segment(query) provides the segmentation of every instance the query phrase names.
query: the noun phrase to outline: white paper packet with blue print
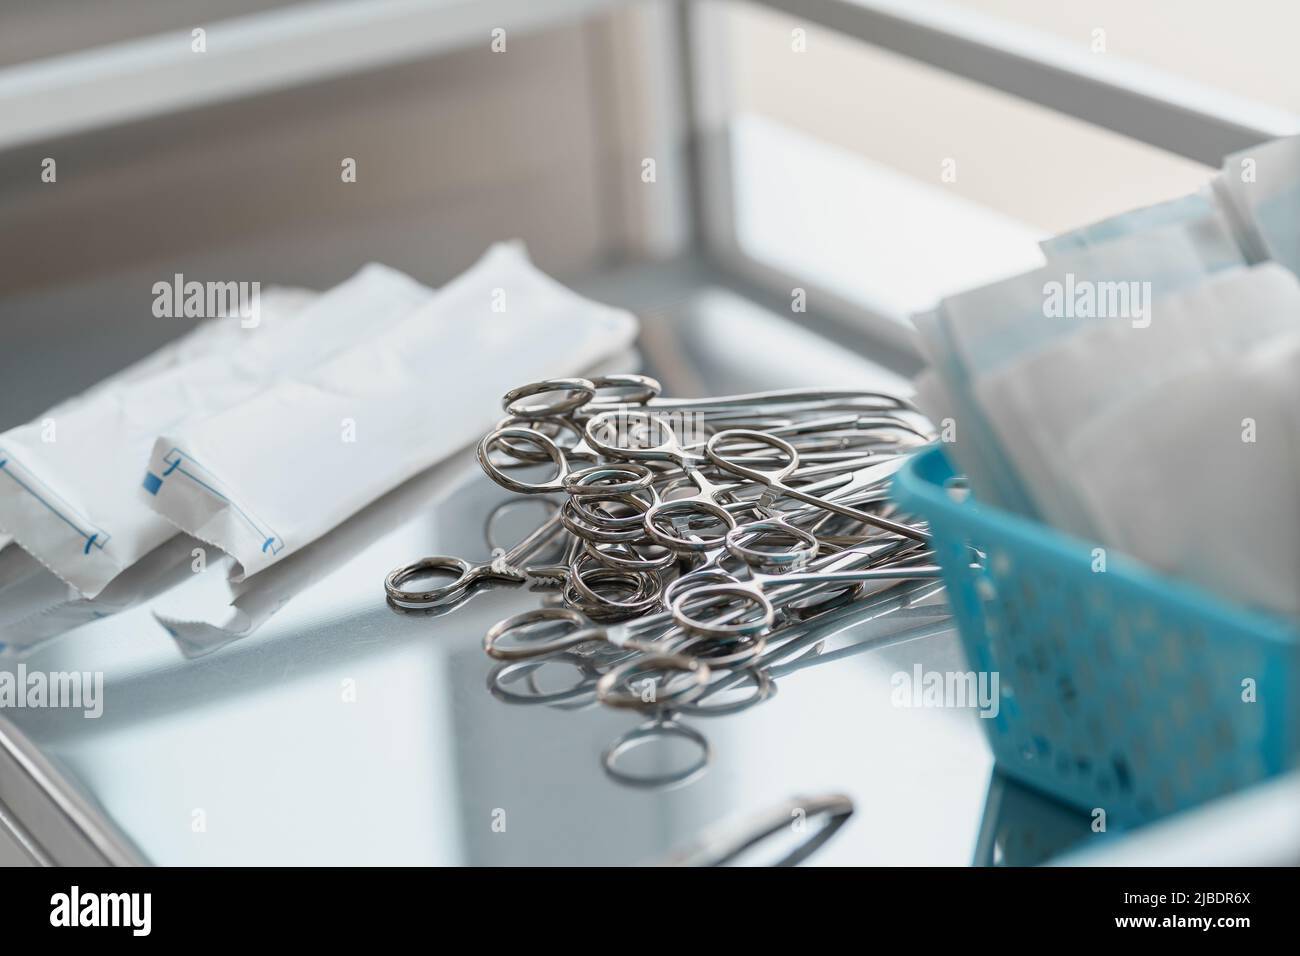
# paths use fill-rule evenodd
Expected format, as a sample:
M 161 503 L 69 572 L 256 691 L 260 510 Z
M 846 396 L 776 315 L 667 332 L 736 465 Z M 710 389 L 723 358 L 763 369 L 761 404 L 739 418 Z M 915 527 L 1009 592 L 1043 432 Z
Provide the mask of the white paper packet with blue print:
M 42 423 L 53 420 L 80 404 L 92 399 L 102 391 L 145 379 L 184 362 L 226 350 L 235 336 L 245 333 L 238 322 L 220 321 L 205 321 L 181 337 L 168 343 L 126 368 L 107 377 L 80 394 L 64 401 L 37 417 Z M 268 326 L 294 313 L 311 301 L 318 294 L 308 289 L 275 287 L 260 294 L 261 325 Z M 12 543 L 12 536 L 0 529 L 0 551 Z M 0 569 L 0 585 L 9 580 Z
M 298 551 L 413 475 L 472 444 L 502 416 L 501 395 L 521 383 L 577 374 L 628 348 L 636 336 L 636 321 L 629 313 L 582 298 L 535 268 L 518 245 L 498 245 L 400 324 L 319 366 L 301 372 L 225 411 L 166 430 L 155 444 L 149 466 L 152 506 L 182 530 L 217 546 L 236 559 L 235 580 L 251 575 Z
M 409 277 L 385 267 L 372 265 L 291 315 L 241 329 L 228 340 L 232 347 L 184 361 L 138 379 L 101 388 L 55 417 L 53 430 L 39 420 L 0 434 L 0 529 L 85 598 L 94 598 L 111 581 L 177 532 L 176 527 L 150 508 L 140 484 L 156 437 L 165 430 L 236 404 L 297 370 L 318 363 L 359 340 L 387 327 L 425 300 L 432 292 Z M 263 314 L 275 304 L 269 294 L 261 304 Z M 211 319 L 238 325 L 239 319 Z

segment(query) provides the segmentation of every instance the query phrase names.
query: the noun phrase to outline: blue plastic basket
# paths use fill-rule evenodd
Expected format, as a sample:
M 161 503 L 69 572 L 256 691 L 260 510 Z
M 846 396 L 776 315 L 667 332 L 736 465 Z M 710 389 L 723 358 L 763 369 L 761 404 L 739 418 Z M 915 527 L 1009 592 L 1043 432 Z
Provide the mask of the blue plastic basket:
M 972 668 L 998 673 L 1002 703 L 997 717 L 983 720 L 996 760 L 1007 773 L 1074 806 L 1105 809 L 1108 822 L 1137 825 L 1250 784 L 1296 765 L 1300 754 L 1300 637 L 1286 622 L 1229 605 L 1115 554 L 1106 554 L 1105 571 L 1094 570 L 1096 547 L 1033 521 L 979 503 L 952 490 L 953 469 L 937 445 L 919 453 L 895 476 L 894 495 L 904 509 L 928 521 L 952 608 Z M 1254 679 L 1254 702 L 1247 702 L 1248 680 Z

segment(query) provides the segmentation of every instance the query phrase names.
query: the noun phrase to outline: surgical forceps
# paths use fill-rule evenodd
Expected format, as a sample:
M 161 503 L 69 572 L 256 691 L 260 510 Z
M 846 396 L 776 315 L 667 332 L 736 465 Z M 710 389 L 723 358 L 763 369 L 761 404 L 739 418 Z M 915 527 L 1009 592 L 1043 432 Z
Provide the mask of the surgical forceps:
M 691 451 L 667 422 L 655 419 L 649 412 L 604 411 L 588 420 L 585 431 L 587 444 L 610 458 L 672 463 L 683 473 L 668 486 L 679 485 L 683 478 L 694 486 L 694 494 L 657 500 L 644 508 L 643 529 L 655 543 L 674 551 L 687 553 L 711 550 L 721 545 L 724 533 L 686 537 L 663 526 L 665 521 L 676 524 L 684 520 L 705 519 L 730 531 L 737 526 L 731 509 L 751 507 L 741 496 L 744 483 L 718 484 L 707 477 L 700 466 L 732 462 L 717 452 L 708 453 L 720 436 L 767 436 L 760 431 L 722 431 L 705 443 L 706 454 Z M 791 456 L 786 466 L 777 473 L 747 473 L 740 476 L 751 482 L 754 474 L 760 474 L 760 483 L 770 490 L 777 489 L 805 503 L 812 504 L 920 540 L 927 540 L 924 532 L 840 504 L 819 499 L 780 482 L 800 472 L 801 461 L 795 447 L 783 441 L 779 448 Z M 636 418 L 654 429 L 660 440 L 649 445 L 612 444 L 607 438 L 615 419 Z M 810 477 L 876 461 L 876 456 L 856 456 L 845 461 L 809 466 L 805 475 Z M 563 473 L 562 451 L 553 458 Z M 760 449 L 773 447 L 768 441 L 755 442 Z M 604 485 L 603 489 L 611 498 L 619 493 Z M 742 464 L 724 470 L 746 470 Z
M 572 414 L 594 401 L 597 390 L 627 389 L 631 392 L 619 405 L 632 404 L 643 405 L 653 400 L 660 394 L 662 387 L 658 381 L 650 377 L 636 374 L 616 374 L 590 378 L 571 378 L 544 380 L 515 388 L 506 393 L 502 402 L 504 410 L 511 416 L 521 418 L 547 418 Z M 524 404 L 524 399 L 550 392 L 559 392 L 562 396 L 547 403 Z
M 708 462 L 704 456 L 688 451 L 680 442 L 676 433 L 668 423 L 646 412 L 632 413 L 617 411 L 601 413 L 588 420 L 585 431 L 588 445 L 611 458 L 665 461 L 677 466 L 695 488 L 695 495 L 657 501 L 646 509 L 642 524 L 650 537 L 658 543 L 674 550 L 697 551 L 712 549 L 722 542 L 718 536 L 688 540 L 664 532 L 658 525 L 659 519 L 693 511 L 698 518 L 700 511 L 731 529 L 736 526 L 735 520 L 720 502 L 731 490 L 710 481 L 698 467 Z M 662 437 L 658 443 L 635 447 L 611 444 L 605 438 L 615 418 L 627 419 L 636 415 L 642 415 L 642 423 L 656 430 Z
M 948 627 L 946 609 L 925 606 L 924 602 L 943 590 L 941 583 L 923 580 L 895 584 L 866 600 L 833 607 L 802 620 L 795 621 L 768 635 L 768 646 L 777 645 L 752 658 L 743 670 L 737 669 L 717 680 L 711 680 L 706 688 L 688 701 L 673 700 L 674 705 L 691 704 L 718 691 L 732 688 L 742 677 L 755 681 L 758 702 L 776 691 L 771 676 L 811 665 L 817 658 L 805 659 L 804 653 L 812 643 L 827 639 L 845 630 L 902 614 L 904 627 L 881 631 L 876 627 L 865 641 L 855 642 L 852 652 L 935 634 L 937 625 Z M 654 658 L 647 657 L 618 662 L 596 682 L 596 700 L 602 704 L 637 709 L 640 697 L 635 690 L 623 690 L 634 675 L 653 670 Z M 674 653 L 680 656 L 689 655 L 691 649 L 689 641 L 675 648 Z M 920 626 L 909 626 L 917 617 L 928 622 Z M 772 665 L 783 661 L 791 662 L 773 670 Z M 735 707 L 726 707 L 716 712 L 724 712 Z
M 689 574 L 675 582 L 681 586 L 672 598 L 670 610 L 676 624 L 692 634 L 719 639 L 750 637 L 766 632 L 775 622 L 777 611 L 813 590 L 836 584 L 857 584 L 875 581 L 890 581 L 941 578 L 941 569 L 935 564 L 895 564 L 883 567 L 841 568 L 834 565 L 855 563 L 863 557 L 859 552 L 847 551 L 828 556 L 833 565 L 824 570 L 819 568 L 771 575 L 749 569 L 747 579 L 719 583 L 681 584 L 689 580 Z M 737 614 L 733 611 L 713 618 L 705 618 L 693 615 L 690 608 L 692 604 L 707 606 L 732 603 L 723 599 L 737 599 L 752 608 L 749 614 Z
M 618 651 L 636 652 L 654 658 L 683 658 L 669 662 L 672 669 L 702 673 L 701 681 L 708 682 L 710 666 L 717 667 L 739 666 L 755 658 L 763 652 L 767 643 L 762 635 L 757 635 L 738 650 L 719 654 L 717 650 L 727 648 L 714 642 L 711 654 L 680 655 L 673 652 L 673 641 L 693 636 L 688 634 L 674 635 L 676 620 L 670 609 L 623 623 L 603 626 L 571 608 L 539 608 L 522 612 L 497 623 L 484 636 L 484 649 L 488 655 L 498 660 L 513 661 L 541 658 L 572 650 L 584 644 L 603 643 Z M 503 646 L 508 638 L 515 637 L 533 627 L 546 624 L 571 626 L 568 632 L 552 638 L 530 640 L 527 646 Z
M 894 410 L 916 412 L 915 405 L 900 397 L 874 391 L 847 389 L 783 389 L 737 395 L 687 399 L 659 399 L 661 385 L 651 377 L 635 375 L 617 375 L 592 379 L 572 378 L 541 381 L 510 390 L 504 398 L 503 405 L 508 414 L 520 417 L 548 417 L 558 415 L 592 415 L 607 411 L 624 409 L 631 405 L 658 412 L 691 411 L 720 415 L 729 414 L 752 414 L 756 408 L 771 414 L 795 412 L 800 413 L 836 410 Z M 611 388 L 629 388 L 634 393 L 621 402 L 597 399 L 596 391 Z M 562 396 L 547 403 L 523 404 L 522 399 L 557 391 Z
M 799 452 L 788 442 L 776 435 L 752 430 L 735 429 L 719 432 L 710 438 L 705 447 L 706 457 L 724 471 L 760 484 L 777 493 L 831 512 L 863 522 L 917 541 L 926 542 L 931 538 L 928 532 L 848 506 L 834 499 L 820 498 L 788 483 L 786 479 L 796 472 L 800 463 Z M 747 465 L 743 461 L 723 455 L 719 448 L 721 444 L 740 439 L 774 448 L 787 459 L 784 464 L 774 469 L 763 469 Z
M 519 564 L 537 552 L 564 528 L 557 511 L 514 547 L 489 561 L 474 564 L 455 556 L 429 556 L 398 568 L 388 574 L 384 582 L 386 594 L 393 605 L 404 610 L 421 610 L 455 603 L 466 597 L 473 589 L 492 584 L 522 584 L 530 581 L 553 585 L 561 584 L 567 569 L 563 565 L 544 568 L 519 568 Z M 431 573 L 451 573 L 455 578 L 446 584 L 419 590 L 405 590 L 400 586 L 413 578 Z

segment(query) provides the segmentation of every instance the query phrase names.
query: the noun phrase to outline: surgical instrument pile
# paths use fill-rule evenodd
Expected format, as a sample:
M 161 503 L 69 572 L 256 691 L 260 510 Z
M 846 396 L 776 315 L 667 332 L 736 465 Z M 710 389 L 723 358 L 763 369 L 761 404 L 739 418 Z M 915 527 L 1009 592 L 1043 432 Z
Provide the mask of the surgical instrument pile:
M 502 399 L 506 417 L 479 442 L 476 455 L 484 472 L 507 490 L 549 501 L 549 517 L 519 544 L 478 565 L 453 557 L 426 557 L 392 571 L 384 581 L 388 600 L 396 610 L 451 608 L 490 585 L 513 584 L 551 592 L 545 606 L 514 615 L 491 627 L 483 642 L 489 657 L 509 663 L 575 654 L 600 673 L 595 696 L 607 706 L 659 712 L 688 705 L 704 694 L 714 672 L 739 672 L 760 662 L 775 641 L 803 634 L 819 617 L 884 599 L 901 608 L 919 581 L 933 595 L 940 572 L 929 549 L 929 530 L 897 515 L 887 493 L 890 480 L 912 452 L 933 439 L 929 423 L 906 399 L 877 392 L 852 390 L 785 390 L 703 399 L 666 399 L 658 382 L 644 375 L 547 380 L 513 389 Z

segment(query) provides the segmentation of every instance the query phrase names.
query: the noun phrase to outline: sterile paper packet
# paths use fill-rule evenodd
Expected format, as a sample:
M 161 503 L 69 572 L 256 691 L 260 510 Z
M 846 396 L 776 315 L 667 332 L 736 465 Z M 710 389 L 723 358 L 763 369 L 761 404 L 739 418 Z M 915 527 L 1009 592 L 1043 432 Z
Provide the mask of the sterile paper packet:
M 57 417 L 84 402 L 93 398 L 102 391 L 147 378 L 175 365 L 209 354 L 225 351 L 233 338 L 245 333 L 239 322 L 223 321 L 205 321 L 190 331 L 122 370 L 107 377 L 80 394 L 61 402 L 36 418 L 43 424 L 53 420 L 57 429 Z M 310 290 L 288 287 L 273 287 L 260 292 L 260 320 L 262 325 L 272 325 L 297 311 L 315 298 L 317 294 Z M 0 551 L 12 542 L 12 536 L 0 528 Z M 0 570 L 0 582 L 7 580 Z
M 1300 495 L 1295 477 L 1300 473 L 1300 333 L 1275 338 L 1233 361 L 1206 361 L 1201 367 L 1111 407 L 1071 440 L 1063 458 L 1100 532 L 1100 542 L 1135 557 L 1160 570 L 1184 578 L 1230 600 L 1293 617 L 1300 614 Z
M 1045 521 L 1074 535 L 1095 539 L 1099 532 L 1074 490 L 1072 476 L 1065 467 L 1065 448 L 1074 436 L 1114 405 L 1151 390 L 1207 363 L 1232 362 L 1261 343 L 1277 336 L 1300 331 L 1300 279 L 1280 265 L 1270 262 L 1252 267 L 1227 270 L 1152 303 L 1151 326 L 1137 329 L 1126 323 L 1097 323 L 1047 349 L 1032 352 L 994 371 L 976 384 L 976 397 Z
M 197 605 L 188 599 L 183 605 L 155 607 L 152 615 L 165 628 L 188 659 L 204 656 L 256 632 L 303 591 L 326 581 L 337 570 L 354 562 L 378 540 L 411 520 L 412 515 L 423 514 L 446 495 L 483 475 L 476 460 L 455 455 L 424 470 L 357 512 L 308 546 L 253 577 L 229 582 L 230 600 L 221 606 Z M 610 358 L 584 373 L 584 377 L 612 374 L 641 367 L 641 358 L 633 349 Z M 395 558 L 381 557 L 376 573 L 386 574 Z
M 942 300 L 933 314 L 916 319 L 926 355 L 943 382 L 964 448 L 964 462 L 975 466 L 968 474 L 974 494 L 985 502 L 1031 517 L 1040 517 L 1022 477 L 1016 471 L 976 397 L 978 382 L 1018 356 L 1049 348 L 1097 321 L 1122 322 L 1141 328 L 1150 323 L 1150 304 L 1155 298 L 1196 282 L 1213 271 L 1242 265 L 1241 255 L 1217 212 L 1205 218 L 1122 237 L 1054 258 L 1045 267 Z
M 39 420 L 0 434 L 0 526 L 31 554 L 86 598 L 93 598 L 120 573 L 177 532 L 175 527 L 150 508 L 139 486 L 153 443 L 162 431 L 238 403 L 292 372 L 314 365 L 356 341 L 382 331 L 429 296 L 431 290 L 387 267 L 372 265 L 291 316 L 243 330 L 233 349 L 199 356 L 136 380 L 103 388 L 59 414 L 53 438 Z
M 184 530 L 221 548 L 236 559 L 235 579 L 255 573 L 296 552 L 413 475 L 472 443 L 502 417 L 501 396 L 519 383 L 576 374 L 632 343 L 637 324 L 630 314 L 582 298 L 536 269 L 517 246 L 499 245 L 397 326 L 315 368 L 304 371 L 218 414 L 167 428 L 155 444 L 146 481 L 154 508 Z

